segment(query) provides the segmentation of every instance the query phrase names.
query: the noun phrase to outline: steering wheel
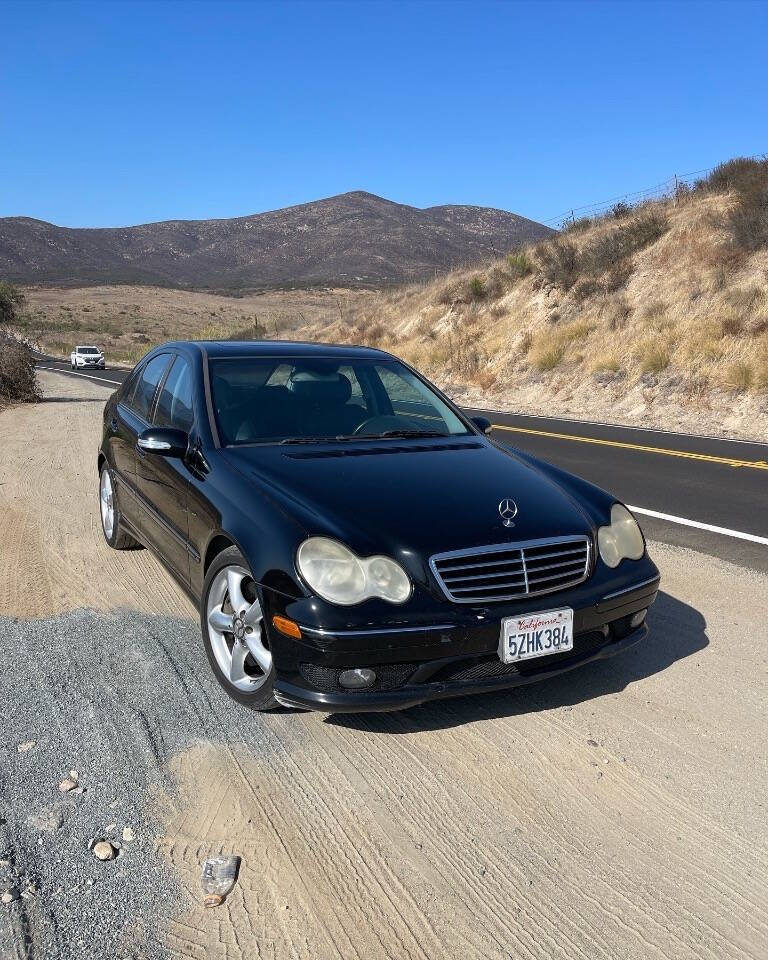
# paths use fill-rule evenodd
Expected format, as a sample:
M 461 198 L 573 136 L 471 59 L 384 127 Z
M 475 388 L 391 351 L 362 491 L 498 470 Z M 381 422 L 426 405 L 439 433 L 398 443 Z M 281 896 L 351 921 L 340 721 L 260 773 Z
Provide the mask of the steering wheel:
M 388 430 L 410 429 L 413 425 L 405 418 L 394 415 L 376 415 L 365 420 L 354 429 L 353 435 L 363 435 L 383 433 Z

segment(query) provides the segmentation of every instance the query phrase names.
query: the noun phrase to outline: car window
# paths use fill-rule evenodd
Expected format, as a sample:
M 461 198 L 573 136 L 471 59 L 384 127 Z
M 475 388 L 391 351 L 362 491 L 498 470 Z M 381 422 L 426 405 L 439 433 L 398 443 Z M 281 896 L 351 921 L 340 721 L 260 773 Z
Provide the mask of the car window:
M 293 358 L 242 357 L 229 359 L 212 359 L 209 364 L 213 408 L 221 440 L 225 445 L 289 441 L 297 442 L 323 438 L 389 436 L 419 433 L 450 435 L 468 433 L 467 427 L 436 394 L 398 361 L 379 363 L 366 359 L 343 361 L 329 357 L 309 358 L 302 356 Z
M 143 369 L 137 381 L 135 389 L 128 404 L 139 416 L 148 421 L 150 412 L 157 387 L 168 364 L 170 358 L 168 354 L 160 354 L 149 361 Z
M 193 422 L 192 397 L 192 379 L 190 366 L 187 361 L 180 356 L 176 356 L 171 369 L 164 383 L 158 398 L 154 419 L 154 424 L 158 426 L 171 427 L 189 432 Z
M 421 422 L 425 429 L 436 423 L 441 423 L 446 419 L 450 422 L 451 432 L 465 429 L 448 407 L 405 367 L 400 365 L 382 364 L 375 367 L 391 403 L 394 414 L 415 419 Z

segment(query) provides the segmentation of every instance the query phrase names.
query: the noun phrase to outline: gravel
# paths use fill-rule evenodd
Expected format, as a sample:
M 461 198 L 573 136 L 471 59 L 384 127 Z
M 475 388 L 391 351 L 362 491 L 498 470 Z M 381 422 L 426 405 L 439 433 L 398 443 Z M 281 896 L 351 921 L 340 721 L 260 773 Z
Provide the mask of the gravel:
M 226 711 L 232 707 L 206 670 L 196 623 L 129 612 L 107 615 L 81 610 L 40 620 L 22 621 L 0 616 L 0 653 L 4 667 L 0 682 L 3 713 L 0 753 L 0 897 L 0 958 L 63 956 L 69 958 L 161 957 L 165 953 L 152 932 L 161 907 L 166 916 L 183 902 L 174 874 L 153 847 L 160 828 L 151 815 L 153 789 L 172 794 L 174 786 L 163 766 L 168 756 L 200 736 L 201 721 L 190 686 L 193 681 L 208 711 L 213 704 Z M 103 863 L 92 848 L 95 842 L 108 841 L 117 855 Z M 59 786 L 74 773 L 78 774 L 76 786 L 62 793 Z

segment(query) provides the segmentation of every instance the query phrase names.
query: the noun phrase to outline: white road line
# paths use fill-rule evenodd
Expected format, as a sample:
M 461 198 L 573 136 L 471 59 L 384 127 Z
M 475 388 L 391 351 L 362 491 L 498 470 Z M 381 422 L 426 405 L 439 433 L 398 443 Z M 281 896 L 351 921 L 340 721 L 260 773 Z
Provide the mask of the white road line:
M 701 522 L 664 513 L 640 507 L 627 505 L 632 512 L 678 524 L 718 534 L 761 544 L 768 545 L 768 538 L 748 533 Z
M 607 427 L 617 429 L 685 437 L 690 439 L 709 440 L 763 446 L 768 446 L 765 441 L 736 438 L 712 435 L 689 434 L 681 432 L 642 426 L 637 426 L 607 421 L 593 421 L 557 416 L 526 413 L 516 413 L 488 408 L 465 407 L 457 403 L 463 410 L 471 412 L 489 413 L 494 415 L 536 419 L 564 422 L 578 425 Z
M 43 366 L 38 364 L 38 369 L 48 370 L 61 373 L 65 375 L 85 377 L 101 383 L 107 383 L 117 385 L 121 385 L 121 381 L 116 381 L 101 377 L 94 376 L 69 370 L 64 370 L 60 368 Z

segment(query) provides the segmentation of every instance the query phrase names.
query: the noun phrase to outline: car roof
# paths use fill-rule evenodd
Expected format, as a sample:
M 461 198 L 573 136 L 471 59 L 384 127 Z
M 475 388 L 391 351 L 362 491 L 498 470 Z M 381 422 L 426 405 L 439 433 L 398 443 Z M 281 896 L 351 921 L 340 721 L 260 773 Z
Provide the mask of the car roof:
M 328 357 L 350 359 L 393 359 L 392 355 L 378 349 L 369 347 L 294 341 L 254 341 L 177 341 L 165 344 L 157 349 L 179 348 L 194 349 L 205 353 L 210 358 L 228 358 L 261 356 L 268 357 L 296 356 L 317 358 Z

